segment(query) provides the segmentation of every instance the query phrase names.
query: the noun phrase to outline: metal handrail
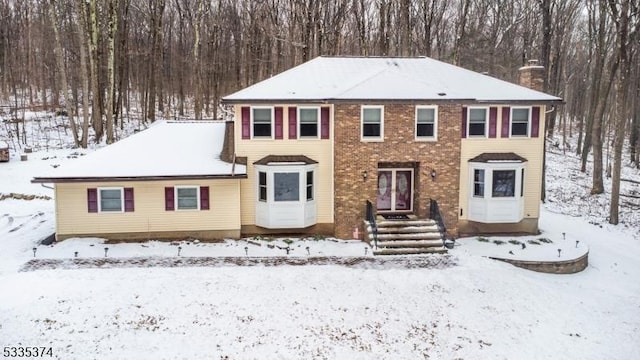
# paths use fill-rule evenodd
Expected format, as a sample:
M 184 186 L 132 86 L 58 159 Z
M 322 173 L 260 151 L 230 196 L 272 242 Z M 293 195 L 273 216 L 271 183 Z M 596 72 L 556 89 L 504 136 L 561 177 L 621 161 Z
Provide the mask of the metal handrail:
M 372 229 L 372 232 L 374 244 L 374 249 L 377 249 L 377 229 L 376 216 L 373 210 L 373 206 L 371 202 L 368 200 L 366 202 L 366 219 L 369 223 Z
M 430 218 L 436 221 L 437 224 L 440 232 L 442 236 L 443 244 L 445 239 L 447 231 L 445 224 L 440 211 L 439 208 L 437 201 L 433 199 L 430 199 Z

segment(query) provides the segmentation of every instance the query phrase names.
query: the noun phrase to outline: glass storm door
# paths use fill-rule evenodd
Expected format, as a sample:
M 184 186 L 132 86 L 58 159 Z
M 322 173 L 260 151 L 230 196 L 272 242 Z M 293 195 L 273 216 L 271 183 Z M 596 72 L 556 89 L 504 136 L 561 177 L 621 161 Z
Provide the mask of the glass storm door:
M 388 169 L 388 170 L 378 170 L 377 195 L 377 210 L 381 212 L 408 212 L 412 211 L 413 197 L 413 169 Z

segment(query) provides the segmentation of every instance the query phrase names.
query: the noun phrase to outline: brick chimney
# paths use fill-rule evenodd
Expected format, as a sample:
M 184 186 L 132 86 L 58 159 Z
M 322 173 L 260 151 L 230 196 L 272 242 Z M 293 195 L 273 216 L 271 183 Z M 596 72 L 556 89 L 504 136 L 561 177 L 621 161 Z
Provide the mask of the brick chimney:
M 538 91 L 544 91 L 544 80 L 545 75 L 543 66 L 539 65 L 538 60 L 529 60 L 526 66 L 519 68 L 519 85 Z

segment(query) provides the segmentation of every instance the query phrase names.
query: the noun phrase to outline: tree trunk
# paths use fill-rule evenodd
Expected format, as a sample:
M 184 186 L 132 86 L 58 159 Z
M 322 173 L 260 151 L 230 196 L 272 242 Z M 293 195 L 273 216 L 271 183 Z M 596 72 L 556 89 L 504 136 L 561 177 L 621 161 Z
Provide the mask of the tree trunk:
M 101 97 L 99 87 L 99 70 L 98 47 L 98 39 L 99 33 L 97 17 L 97 11 L 96 0 L 89 0 L 89 29 L 90 39 L 89 43 L 90 49 L 89 57 L 90 61 L 92 106 L 92 119 L 95 136 L 95 142 L 98 143 L 102 140 L 103 133 L 102 110 L 100 104 Z
M 109 10 L 108 41 L 108 60 L 107 73 L 108 79 L 106 105 L 106 140 L 108 144 L 113 143 L 114 139 L 114 122 L 113 124 L 114 106 L 115 80 L 115 41 L 118 24 L 117 22 L 118 18 L 117 14 L 119 5 L 117 0 L 109 0 L 108 5 Z
M 60 37 L 58 29 L 58 24 L 55 7 L 55 0 L 49 0 L 49 13 L 55 37 L 55 45 L 54 50 L 59 70 L 60 78 L 62 86 L 62 90 L 65 101 L 66 110 L 69 120 L 70 128 L 72 132 L 74 143 L 77 148 L 80 144 L 77 128 L 73 112 L 72 102 L 69 96 L 65 65 L 64 62 Z
M 87 24 L 86 14 L 84 4 L 84 0 L 77 0 L 76 5 L 78 13 L 79 21 L 77 25 L 77 32 L 79 44 L 80 56 L 80 71 L 82 87 L 82 102 L 83 116 L 81 146 L 82 148 L 86 148 L 88 143 L 89 119 L 89 94 L 90 96 L 89 85 L 90 81 L 87 68 L 87 37 L 84 35 L 88 33 L 85 31 Z

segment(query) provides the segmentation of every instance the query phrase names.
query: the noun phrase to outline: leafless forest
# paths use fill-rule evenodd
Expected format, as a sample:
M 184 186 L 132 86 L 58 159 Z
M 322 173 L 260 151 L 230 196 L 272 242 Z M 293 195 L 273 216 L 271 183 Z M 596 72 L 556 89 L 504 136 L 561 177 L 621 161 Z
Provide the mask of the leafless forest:
M 0 104 L 17 114 L 17 109 L 42 109 L 62 111 L 70 115 L 69 126 L 77 146 L 86 147 L 90 127 L 96 141 L 114 142 L 114 131 L 125 121 L 151 122 L 160 117 L 218 118 L 221 114 L 218 105 L 220 97 L 320 55 L 429 56 L 509 81 L 516 81 L 517 69 L 530 59 L 537 59 L 546 68 L 546 91 L 564 98 L 566 102 L 548 115 L 548 139 L 559 139 L 564 150 L 567 137 L 577 137 L 577 145 L 569 149 L 582 156 L 582 171 L 593 171 L 592 194 L 604 192 L 603 176 L 613 177 L 611 222 L 616 224 L 622 158 L 640 168 L 640 25 L 639 0 L 212 0 L 0 0 Z M 593 165 L 587 162 L 593 155 Z

